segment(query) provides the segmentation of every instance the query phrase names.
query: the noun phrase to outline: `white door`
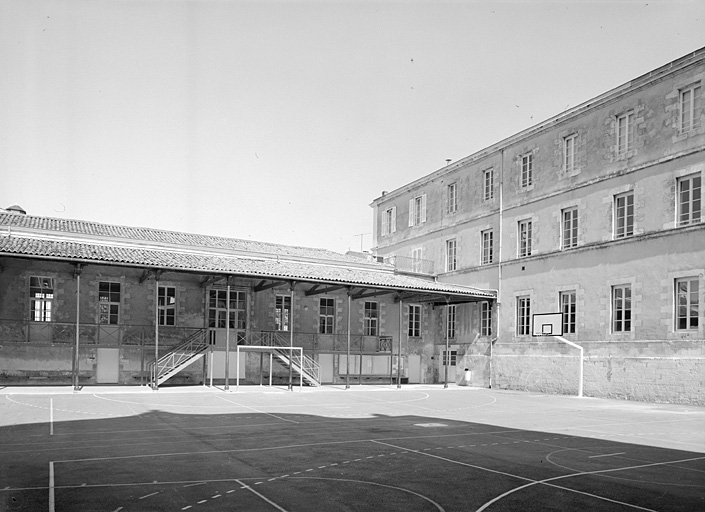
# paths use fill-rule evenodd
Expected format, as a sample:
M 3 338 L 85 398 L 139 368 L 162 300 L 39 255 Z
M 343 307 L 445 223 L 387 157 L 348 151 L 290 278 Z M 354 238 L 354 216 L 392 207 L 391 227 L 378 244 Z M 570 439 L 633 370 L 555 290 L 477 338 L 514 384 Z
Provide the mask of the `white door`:
M 96 383 L 115 384 L 119 382 L 119 349 L 115 348 L 97 348 L 97 354 Z
M 319 354 L 318 361 L 320 365 L 320 380 L 322 384 L 332 384 L 334 381 L 334 354 Z
M 408 357 L 409 365 L 409 372 L 408 376 L 409 378 L 408 383 L 423 383 L 422 373 L 421 368 L 421 355 L 410 354 Z

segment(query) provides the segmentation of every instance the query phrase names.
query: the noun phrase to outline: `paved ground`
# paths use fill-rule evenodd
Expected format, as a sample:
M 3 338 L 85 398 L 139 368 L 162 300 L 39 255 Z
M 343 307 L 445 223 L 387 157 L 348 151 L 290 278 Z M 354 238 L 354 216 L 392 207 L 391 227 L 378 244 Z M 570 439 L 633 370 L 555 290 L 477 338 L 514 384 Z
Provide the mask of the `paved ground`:
M 41 511 L 358 511 L 659 510 L 705 511 L 705 408 L 542 395 L 471 388 L 433 386 L 357 387 L 346 390 L 338 386 L 290 391 L 281 388 L 241 387 L 239 392 L 201 387 L 163 389 L 92 387 L 74 393 L 71 388 L 0 388 L 0 510 Z

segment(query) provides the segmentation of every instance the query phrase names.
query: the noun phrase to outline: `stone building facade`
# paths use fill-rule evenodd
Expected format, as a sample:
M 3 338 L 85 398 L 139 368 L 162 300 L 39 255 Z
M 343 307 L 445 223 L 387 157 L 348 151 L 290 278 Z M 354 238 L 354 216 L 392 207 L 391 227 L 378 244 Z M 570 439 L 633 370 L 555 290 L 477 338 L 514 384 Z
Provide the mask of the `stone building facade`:
M 571 109 L 373 200 L 376 255 L 436 276 L 438 281 L 498 290 L 497 310 L 483 311 L 481 302 L 457 306 L 456 322 L 470 328 L 456 330 L 452 342 L 460 366 L 472 368 L 485 386 L 532 391 L 573 394 L 578 390 L 579 351 L 555 337 L 532 337 L 533 314 L 562 312 L 564 338 L 583 347 L 584 387 L 586 395 L 682 403 L 705 403 L 705 224 L 702 220 L 702 180 L 705 173 L 705 113 L 702 90 L 705 79 L 705 49 L 700 49 Z

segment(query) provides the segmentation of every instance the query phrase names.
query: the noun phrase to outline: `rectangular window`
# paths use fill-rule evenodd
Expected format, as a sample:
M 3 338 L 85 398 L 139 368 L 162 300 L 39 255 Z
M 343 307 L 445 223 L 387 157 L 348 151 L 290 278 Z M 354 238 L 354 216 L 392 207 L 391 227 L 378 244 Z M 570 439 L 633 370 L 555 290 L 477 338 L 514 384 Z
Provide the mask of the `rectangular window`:
M 449 272 L 457 270 L 457 243 L 456 239 L 446 240 L 446 272 Z
M 521 159 L 521 178 L 520 183 L 522 188 L 526 188 L 532 185 L 533 175 L 533 156 L 532 152 L 522 156 Z
M 447 320 L 446 325 L 446 334 L 447 338 L 451 339 L 455 339 L 456 323 L 456 305 L 448 305 L 447 307 L 446 316 Z
M 531 334 L 531 318 L 530 297 L 517 297 L 517 310 L 516 314 L 517 336 L 526 336 Z
M 560 303 L 560 308 L 563 318 L 563 334 L 576 334 L 576 310 L 577 306 L 576 291 L 569 291 L 561 292 L 559 297 Z
M 675 314 L 676 330 L 697 330 L 699 326 L 699 283 L 698 278 L 690 277 L 689 278 L 677 279 L 675 285 L 675 303 L 676 309 Z
M 334 334 L 335 305 L 335 299 L 331 298 L 320 298 L 319 305 L 319 334 Z
M 452 214 L 457 212 L 458 205 L 457 198 L 457 183 L 453 183 L 447 186 L 447 213 Z
M 52 310 L 54 295 L 54 279 L 46 277 L 33 277 L 30 277 L 30 287 L 29 291 L 30 301 L 30 321 L 39 322 L 52 322 Z
M 576 161 L 575 160 L 576 152 L 577 134 L 574 134 L 564 138 L 563 143 L 563 154 L 564 158 L 563 163 L 563 172 L 572 172 L 575 168 Z
M 176 310 L 176 288 L 167 286 L 158 286 L 158 324 L 164 326 L 175 326 Z
M 483 336 L 492 336 L 492 311 L 490 303 L 486 301 L 480 303 L 481 328 L 480 333 Z
M 366 336 L 378 336 L 378 324 L 379 314 L 378 303 L 373 301 L 365 301 L 364 305 L 363 328 L 363 334 Z
M 412 271 L 418 273 L 422 272 L 423 264 L 423 248 L 420 247 L 412 249 L 411 253 L 412 263 Z
M 408 336 L 413 337 L 420 337 L 421 315 L 421 305 L 408 305 Z
M 678 195 L 677 204 L 678 226 L 685 226 L 700 223 L 701 219 L 702 200 L 701 195 L 701 174 L 695 174 L 678 179 Z
M 275 301 L 275 329 L 278 331 L 290 331 L 291 306 L 291 295 L 277 295 Z
M 409 226 L 415 226 L 425 222 L 426 220 L 426 208 L 427 198 L 426 194 L 422 194 L 422 195 L 415 197 L 409 201 Z
M 575 247 L 578 245 L 578 211 L 577 207 L 563 209 L 562 216 L 562 249 L 567 249 Z
M 616 121 L 617 153 L 622 156 L 633 148 L 634 132 L 634 114 L 630 112 L 617 117 Z
M 526 257 L 532 254 L 532 220 L 523 220 L 518 222 L 518 257 Z
M 442 356 L 443 366 L 456 366 L 457 358 L 457 350 L 447 351 L 444 350 Z
M 229 306 L 227 298 L 228 292 L 226 289 L 211 289 L 209 292 L 209 327 L 216 328 L 226 328 L 242 330 L 246 329 L 247 297 L 245 290 L 230 290 L 230 301 Z
M 614 286 L 612 290 L 612 320 L 613 332 L 618 333 L 631 331 L 631 285 L 621 285 L 619 286 Z
M 106 325 L 117 325 L 119 322 L 119 318 L 121 295 L 121 284 L 113 282 L 99 282 L 99 323 Z
M 382 226 L 381 235 L 385 236 L 396 232 L 396 207 L 392 207 L 383 211 L 382 220 Z
M 697 129 L 701 127 L 701 121 L 700 117 L 701 109 L 701 88 L 700 83 L 682 89 L 679 93 L 680 117 L 679 124 L 681 133 L 685 133 Z
M 494 178 L 493 169 L 488 169 L 484 171 L 484 200 L 487 201 L 494 199 Z
M 614 211 L 614 238 L 616 239 L 631 236 L 634 234 L 634 196 L 633 192 L 630 192 L 615 196 Z
M 491 230 L 481 231 L 481 236 L 482 238 L 481 243 L 482 251 L 481 260 L 481 264 L 489 264 L 493 262 L 493 231 Z

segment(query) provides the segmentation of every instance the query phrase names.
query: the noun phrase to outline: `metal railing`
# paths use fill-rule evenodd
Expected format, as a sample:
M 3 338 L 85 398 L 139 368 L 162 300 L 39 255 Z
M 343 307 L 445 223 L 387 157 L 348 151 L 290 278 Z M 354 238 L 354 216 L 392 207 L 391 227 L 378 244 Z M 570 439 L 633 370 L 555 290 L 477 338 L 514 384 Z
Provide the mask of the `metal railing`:
M 434 275 L 434 261 L 403 256 L 394 255 L 396 256 L 385 257 L 384 262 L 394 265 L 396 271 L 418 274 Z
M 302 356 L 292 353 L 290 354 L 285 351 L 277 351 L 276 354 L 280 360 L 287 364 L 291 365 L 293 369 L 300 373 L 305 378 L 315 385 L 320 385 L 320 364 L 310 357 L 304 354 Z M 285 331 L 261 331 L 252 333 L 250 340 L 250 344 L 255 345 L 278 347 L 289 347 L 291 342 L 290 333 Z
M 200 329 L 194 333 L 182 344 L 172 349 L 157 360 L 153 361 L 148 364 L 148 373 L 150 377 L 150 383 L 153 387 L 164 381 L 172 375 L 178 372 L 182 365 L 192 362 L 193 358 L 205 351 L 208 346 L 207 335 L 208 329 Z

